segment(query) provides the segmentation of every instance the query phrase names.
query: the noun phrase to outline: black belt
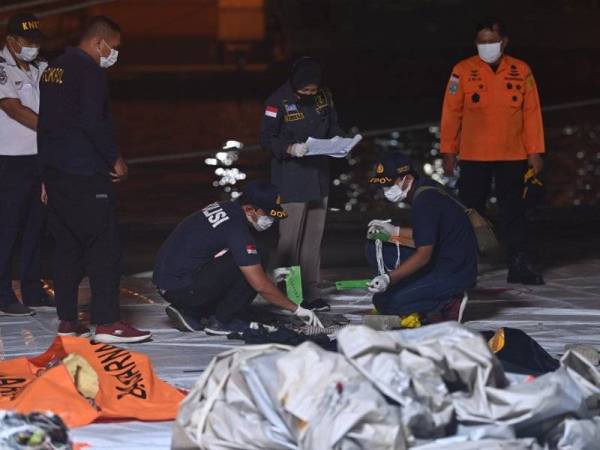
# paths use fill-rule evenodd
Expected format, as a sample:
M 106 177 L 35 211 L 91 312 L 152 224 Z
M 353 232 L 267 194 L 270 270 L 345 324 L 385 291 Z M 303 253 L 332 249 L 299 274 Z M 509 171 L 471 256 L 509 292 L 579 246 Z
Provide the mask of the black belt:
M 0 154 L 0 161 L 30 161 L 34 162 L 38 159 L 38 155 L 37 154 L 31 155 L 4 155 Z

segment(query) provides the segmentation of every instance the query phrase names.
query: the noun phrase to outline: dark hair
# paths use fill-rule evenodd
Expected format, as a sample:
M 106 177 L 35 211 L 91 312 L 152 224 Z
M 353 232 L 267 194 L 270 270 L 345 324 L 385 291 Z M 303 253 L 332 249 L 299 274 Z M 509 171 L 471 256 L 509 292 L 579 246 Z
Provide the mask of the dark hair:
M 507 28 L 503 20 L 497 17 L 491 16 L 486 16 L 478 21 L 476 25 L 475 33 L 477 34 L 484 29 L 488 29 L 493 31 L 497 31 L 501 37 L 507 37 Z
M 107 38 L 115 34 L 121 34 L 121 29 L 119 25 L 111 19 L 105 16 L 95 16 L 88 21 L 81 32 L 80 38 L 80 42 L 95 37 L 100 37 Z

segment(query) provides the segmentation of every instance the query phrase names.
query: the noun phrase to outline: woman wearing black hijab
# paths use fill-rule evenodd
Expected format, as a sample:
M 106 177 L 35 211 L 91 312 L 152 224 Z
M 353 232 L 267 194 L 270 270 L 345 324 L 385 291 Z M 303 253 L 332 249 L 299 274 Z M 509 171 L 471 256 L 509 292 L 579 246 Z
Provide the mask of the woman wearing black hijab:
M 300 265 L 302 269 L 304 307 L 320 311 L 330 310 L 329 305 L 322 300 L 318 284 L 320 280 L 320 250 L 325 222 L 329 190 L 329 158 L 325 156 L 306 156 L 307 148 L 305 143 L 308 138 L 328 139 L 337 136 L 345 136 L 345 132 L 340 128 L 331 93 L 322 83 L 321 67 L 317 61 L 309 57 L 302 57 L 293 64 L 288 81 L 275 91 L 266 101 L 261 130 L 261 146 L 271 152 L 271 180 L 280 190 L 284 207 L 290 216 L 280 224 L 278 246 L 274 266 L 278 267 L 294 265 Z

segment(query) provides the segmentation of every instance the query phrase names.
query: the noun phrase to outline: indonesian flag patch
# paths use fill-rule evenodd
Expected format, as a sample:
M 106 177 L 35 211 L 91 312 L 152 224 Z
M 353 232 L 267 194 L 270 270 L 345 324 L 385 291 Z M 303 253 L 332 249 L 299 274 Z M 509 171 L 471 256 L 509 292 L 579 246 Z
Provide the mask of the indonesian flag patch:
M 457 93 L 459 86 L 460 81 L 460 77 L 457 75 L 453 73 L 450 78 L 450 79 L 448 87 L 449 92 L 451 95 L 455 95 Z
M 247 254 L 256 255 L 258 254 L 257 250 L 255 245 L 248 245 L 247 244 L 246 249 Z
M 265 111 L 265 115 L 272 118 L 276 118 L 277 116 L 278 110 L 279 109 L 273 106 L 267 106 Z

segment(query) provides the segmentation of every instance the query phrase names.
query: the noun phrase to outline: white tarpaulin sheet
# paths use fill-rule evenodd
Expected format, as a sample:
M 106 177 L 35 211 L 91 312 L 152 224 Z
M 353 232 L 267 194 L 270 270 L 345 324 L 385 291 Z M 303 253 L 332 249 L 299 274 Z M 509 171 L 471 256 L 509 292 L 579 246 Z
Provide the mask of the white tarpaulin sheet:
M 175 438 L 173 448 L 228 449 L 304 449 L 308 450 L 401 449 L 412 447 L 422 449 L 538 449 L 537 441 L 563 442 L 566 449 L 573 441 L 584 448 L 596 437 L 594 417 L 599 414 L 600 373 L 576 353 L 569 352 L 562 358 L 560 369 L 531 381 L 510 384 L 496 358 L 480 335 L 456 323 L 449 322 L 413 330 L 378 332 L 363 326 L 346 327 L 338 336 L 339 353 L 326 352 L 310 342 L 288 351 L 285 347 L 260 346 L 226 352 L 214 361 L 182 405 L 177 424 L 188 439 L 189 448 L 179 444 Z M 577 419 L 575 423 L 561 423 L 565 418 Z
M 498 270 L 480 275 L 477 287 L 470 292 L 470 300 L 466 311 L 467 329 L 494 330 L 500 327 L 519 328 L 532 337 L 555 357 L 560 357 L 567 343 L 585 343 L 600 348 L 600 303 L 597 298 L 600 287 L 600 259 L 558 265 L 545 271 L 546 286 L 529 287 L 506 284 L 506 270 Z M 154 340 L 146 344 L 126 346 L 150 355 L 158 375 L 170 383 L 186 389 L 191 389 L 202 372 L 216 355 L 231 348 L 240 348 L 243 343 L 201 333 L 182 333 L 172 328 L 164 312 L 165 304 L 148 278 L 129 278 L 123 278 L 121 294 L 121 313 L 124 319 L 141 328 L 154 332 Z M 92 449 L 156 450 L 170 448 L 172 422 L 144 423 L 132 421 L 115 423 L 101 423 L 71 430 L 73 441 L 89 443 Z M 54 338 L 58 324 L 55 310 L 38 310 L 35 317 L 0 317 L 0 358 L 7 359 L 25 355 L 37 355 L 46 350 Z M 372 309 L 371 296 L 364 290 L 337 292 L 333 290 L 325 296 L 331 303 L 334 314 L 345 314 L 357 321 Z M 323 279 L 330 280 L 362 278 L 365 274 L 358 268 L 336 268 L 323 270 Z M 91 294 L 85 281 L 80 290 L 80 298 L 85 303 Z M 589 421 L 575 420 L 585 429 L 589 428 Z

